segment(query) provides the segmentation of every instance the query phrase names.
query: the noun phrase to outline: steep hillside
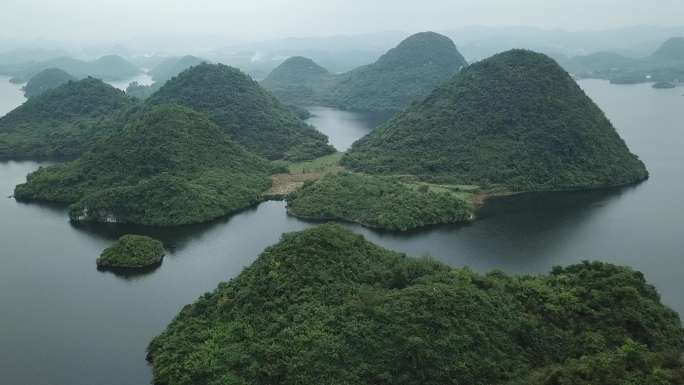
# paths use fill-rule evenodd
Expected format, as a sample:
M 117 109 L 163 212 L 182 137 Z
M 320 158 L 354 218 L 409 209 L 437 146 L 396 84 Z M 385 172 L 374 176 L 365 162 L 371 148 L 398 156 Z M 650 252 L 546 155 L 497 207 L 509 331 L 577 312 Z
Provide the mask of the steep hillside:
M 249 206 L 259 201 L 262 192 L 269 188 L 271 166 L 266 160 L 250 153 L 233 141 L 204 115 L 179 106 L 156 106 L 144 110 L 118 135 L 103 140 L 92 150 L 73 162 L 40 169 L 28 176 L 28 182 L 16 187 L 15 198 L 24 201 L 42 201 L 71 203 L 71 220 L 128 223 L 163 226 L 177 225 L 202 222 L 226 215 Z
M 267 78 L 261 82 L 261 85 L 267 89 L 283 103 L 299 105 L 317 104 L 321 93 L 324 87 L 332 81 L 332 75 L 324 68 L 320 66 L 310 59 L 302 57 L 291 57 L 271 72 Z
M 91 147 L 95 142 L 123 125 L 126 119 L 121 115 L 136 106 L 136 102 L 121 91 L 94 78 L 87 78 L 82 80 L 69 82 L 32 98 L 0 119 L 0 158 L 28 159 L 75 158 Z
M 423 32 L 411 36 L 389 51 L 372 64 L 360 67 L 347 73 L 333 75 L 310 59 L 299 57 L 290 58 L 274 70 L 262 84 L 283 102 L 298 105 L 325 105 L 345 109 L 366 112 L 395 112 L 401 110 L 412 102 L 421 100 L 440 84 L 468 64 L 448 37 L 431 32 Z
M 191 68 L 169 81 L 148 99 L 148 103 L 152 105 L 174 103 L 186 106 L 200 112 L 206 113 L 216 124 L 230 134 L 234 140 L 247 148 L 269 159 L 301 160 L 314 158 L 333 152 L 333 148 L 327 144 L 327 137 L 305 123 L 288 108 L 282 104 L 259 84 L 237 69 L 220 64 L 214 65 L 205 63 Z
M 55 88 L 70 81 L 78 80 L 77 79 L 63 70 L 56 68 L 51 68 L 44 70 L 32 77 L 23 88 L 25 96 L 29 98 L 37 96 L 47 91 Z
M 430 32 L 425 32 L 413 35 L 385 54 L 373 64 L 358 68 L 339 77 L 335 85 L 323 97 L 324 102 L 344 109 L 364 111 L 399 111 L 414 101 L 420 101 L 439 85 L 450 78 L 467 64 L 452 41 L 445 36 Z
M 636 372 L 647 373 L 643 378 L 669 378 L 682 373 L 681 355 L 683 331 L 677 314 L 661 304 L 656 290 L 644 280 L 642 273 L 599 262 L 554 269 L 550 275 L 513 277 L 497 272 L 482 276 L 467 269 L 454 269 L 427 259 L 413 259 L 375 245 L 337 225 L 325 225 L 297 233 L 285 234 L 279 243 L 266 249 L 258 259 L 237 277 L 183 309 L 163 333 L 150 343 L 148 357 L 153 366 L 154 384 L 195 385 L 222 384 L 267 385 L 351 384 L 398 385 L 443 384 L 497 385 L 520 379 L 544 368 L 565 367 L 567 372 L 577 371 L 575 360 L 596 358 L 597 372 L 583 371 L 583 377 L 599 378 L 600 358 L 617 350 L 627 352 L 628 364 L 610 366 L 614 378 L 641 378 Z M 601 384 L 579 380 L 575 382 L 537 382 L 547 384 Z M 637 383 L 677 384 L 663 380 Z M 644 363 L 639 358 L 653 356 L 657 357 Z M 657 377 L 648 376 L 657 367 Z
M 428 179 L 447 180 L 453 183 L 505 188 L 516 191 L 555 190 L 604 187 L 634 183 L 647 178 L 648 174 L 642 162 L 632 154 L 604 114 L 557 63 L 544 55 L 522 50 L 513 50 L 489 58 L 468 67 L 436 90 L 424 102 L 413 105 L 356 143 L 342 160 L 342 164 L 356 171 L 380 174 L 408 174 Z

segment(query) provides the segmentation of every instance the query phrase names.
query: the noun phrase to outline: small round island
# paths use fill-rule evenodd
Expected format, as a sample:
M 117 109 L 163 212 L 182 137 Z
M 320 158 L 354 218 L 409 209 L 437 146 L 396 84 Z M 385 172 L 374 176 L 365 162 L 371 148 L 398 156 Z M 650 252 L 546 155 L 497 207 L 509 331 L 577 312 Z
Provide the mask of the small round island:
M 164 250 L 162 242 L 146 236 L 134 235 L 124 235 L 110 247 L 104 250 L 100 257 L 96 260 L 98 269 L 120 269 L 133 270 L 154 268 L 161 264 L 164 254 Z
M 669 89 L 676 88 L 676 86 L 674 83 L 663 81 L 665 82 L 658 82 L 654 83 L 652 87 L 656 89 Z

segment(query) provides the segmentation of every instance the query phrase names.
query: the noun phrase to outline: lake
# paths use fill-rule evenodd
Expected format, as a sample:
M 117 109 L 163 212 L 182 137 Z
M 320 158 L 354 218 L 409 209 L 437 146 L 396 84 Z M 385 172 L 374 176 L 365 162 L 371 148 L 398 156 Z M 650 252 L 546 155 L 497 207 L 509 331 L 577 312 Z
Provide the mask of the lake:
M 4 76 L 0 76 L 0 118 L 23 103 L 26 99 L 22 90 L 21 91 L 22 85 L 9 83 L 10 77 Z
M 21 204 L 7 198 L 16 184 L 39 165 L 32 162 L 0 162 L 0 383 L 43 385 L 110 385 L 150 383 L 151 373 L 145 361 L 145 347 L 185 305 L 223 281 L 233 278 L 267 246 L 276 242 L 282 233 L 307 228 L 310 224 L 287 216 L 283 202 L 268 202 L 234 216 L 209 224 L 172 229 L 152 229 L 109 225 L 71 226 L 63 207 Z M 377 232 L 349 224 L 350 228 L 385 247 L 415 255 L 431 255 L 453 266 L 468 266 L 479 272 L 500 269 L 513 273 L 539 273 L 549 271 L 553 265 L 566 265 L 592 258 L 631 266 L 644 272 L 648 280 L 657 286 L 667 304 L 684 314 L 684 278 L 683 210 L 684 182 L 682 175 L 684 137 L 682 89 L 654 90 L 648 85 L 615 86 L 603 81 L 583 80 L 580 85 L 604 109 L 632 150 L 644 160 L 651 173 L 651 179 L 637 186 L 605 191 L 523 195 L 492 200 L 482 209 L 476 222 L 460 226 L 442 226 L 404 234 Z M 161 238 L 170 250 L 161 267 L 150 274 L 134 276 L 120 276 L 96 270 L 95 259 L 117 236 L 131 231 Z M 357 137 L 367 133 L 377 121 L 346 112 L 320 108 L 315 110 L 310 122 L 327 134 L 338 149 L 345 149 Z

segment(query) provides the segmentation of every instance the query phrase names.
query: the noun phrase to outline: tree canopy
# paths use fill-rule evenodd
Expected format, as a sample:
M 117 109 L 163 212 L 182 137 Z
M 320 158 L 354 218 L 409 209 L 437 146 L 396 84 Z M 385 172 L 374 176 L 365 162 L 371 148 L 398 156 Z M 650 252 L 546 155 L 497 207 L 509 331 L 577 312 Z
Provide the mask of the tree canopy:
M 473 208 L 463 195 L 449 190 L 435 191 L 426 184 L 406 184 L 395 178 L 387 177 L 380 177 L 344 172 L 329 174 L 317 181 L 306 184 L 287 198 L 289 214 L 302 218 L 320 220 L 341 220 L 358 223 L 368 227 L 403 231 L 429 225 L 462 222 L 471 218 Z
M 179 104 L 207 114 L 212 121 L 231 135 L 234 140 L 247 148 L 269 159 L 307 160 L 334 152 L 333 147 L 327 144 L 327 137 L 305 123 L 290 109 L 281 103 L 252 79 L 237 69 L 220 64 L 208 64 L 204 63 L 190 68 L 169 81 L 148 99 L 149 104 Z
M 27 159 L 50 159 L 75 158 L 89 149 L 98 140 L 118 129 L 126 122 L 128 113 L 138 104 L 121 91 L 97 79 L 87 78 L 79 81 L 70 81 L 58 87 L 31 98 L 11 112 L 0 118 L 0 158 Z
M 409 37 L 378 59 L 375 63 L 360 67 L 349 72 L 337 75 L 332 75 L 309 59 L 298 57 L 288 59 L 271 73 L 263 84 L 284 102 L 298 105 L 321 104 L 351 110 L 373 112 L 393 112 L 401 110 L 412 102 L 421 100 L 440 84 L 448 79 L 467 64 L 452 41 L 448 37 L 432 32 L 422 32 Z
M 146 236 L 128 234 L 121 237 L 111 246 L 105 249 L 96 261 L 98 268 L 105 269 L 131 269 L 144 268 L 161 264 L 165 252 L 162 242 Z
M 37 96 L 47 91 L 55 88 L 67 82 L 77 80 L 76 78 L 61 69 L 55 68 L 50 68 L 40 72 L 31 78 L 23 88 L 25 96 L 29 98 Z
M 72 204 L 70 214 L 72 220 L 110 222 L 165 226 L 203 222 L 232 213 L 261 201 L 261 193 L 270 187 L 271 166 L 266 160 L 249 152 L 232 140 L 203 114 L 179 106 L 162 105 L 145 108 L 119 135 L 111 136 L 99 142 L 93 149 L 73 162 L 42 168 L 28 176 L 27 183 L 16 186 L 15 196 L 18 200 L 59 202 Z
M 511 50 L 467 67 L 421 102 L 414 104 L 354 144 L 342 160 L 342 164 L 355 171 L 377 174 L 406 174 L 428 179 L 447 180 L 453 183 L 489 187 L 501 186 L 516 191 L 558 190 L 615 186 L 641 181 L 648 176 L 645 166 L 629 149 L 600 109 L 556 62 L 544 55 L 524 50 Z
M 153 366 L 154 384 L 175 385 L 239 384 L 390 384 L 394 385 L 451 384 L 495 385 L 523 379 L 537 371 L 560 366 L 571 379 L 583 357 L 601 358 L 618 352 L 611 369 L 624 378 L 639 378 L 631 372 L 642 364 L 632 351 L 637 349 L 647 361 L 643 378 L 669 378 L 682 371 L 681 357 L 684 332 L 677 314 L 661 304 L 656 290 L 644 280 L 643 275 L 627 268 L 596 262 L 555 269 L 549 275 L 512 277 L 497 271 L 483 276 L 467 269 L 451 268 L 428 259 L 416 259 L 383 249 L 337 225 L 326 225 L 283 236 L 279 243 L 266 249 L 253 264 L 233 279 L 184 308 L 163 333 L 150 343 L 148 358 Z M 589 368 L 588 376 L 600 379 L 605 360 Z M 568 384 L 572 382 L 535 382 L 546 384 Z M 657 384 L 678 384 L 663 380 Z M 663 368 L 653 377 L 653 369 Z

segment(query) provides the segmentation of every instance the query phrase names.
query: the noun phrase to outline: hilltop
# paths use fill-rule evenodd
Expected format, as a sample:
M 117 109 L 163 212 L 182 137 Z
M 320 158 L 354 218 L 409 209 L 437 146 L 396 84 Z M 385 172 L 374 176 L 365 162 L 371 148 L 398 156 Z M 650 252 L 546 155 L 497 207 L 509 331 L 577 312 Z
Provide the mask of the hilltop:
M 352 170 L 378 174 L 414 175 L 426 179 L 443 180 L 458 184 L 503 188 L 516 191 L 558 190 L 618 186 L 637 182 L 649 177 L 645 166 L 629 149 L 600 109 L 556 62 L 544 55 L 525 50 L 512 50 L 471 65 L 436 90 L 422 102 L 413 105 L 354 144 L 341 163 Z
M 653 56 L 664 59 L 669 60 L 684 62 L 684 37 L 675 37 L 667 40 L 653 53 Z
M 56 68 L 50 68 L 40 72 L 31 78 L 23 88 L 26 98 L 34 97 L 68 82 L 77 80 L 75 77 L 60 69 Z
M 136 102 L 121 91 L 97 79 L 88 78 L 78 81 L 71 81 L 58 87 L 31 98 L 23 104 L 0 119 L 0 158 L 31 159 L 51 159 L 74 158 L 83 153 L 98 140 L 124 124 L 127 111 L 136 106 Z
M 683 378 L 684 370 L 681 360 L 684 332 L 677 314 L 661 304 L 655 288 L 646 282 L 642 274 L 623 267 L 595 262 L 555 269 L 548 275 L 513 277 L 497 271 L 483 276 L 467 269 L 451 268 L 426 258 L 416 259 L 381 248 L 337 225 L 325 225 L 283 236 L 279 243 L 266 249 L 255 262 L 235 278 L 186 306 L 161 335 L 150 342 L 148 358 L 153 366 L 153 384 L 197 385 L 202 384 L 289 384 L 308 385 L 329 383 L 350 384 L 443 384 L 502 385 L 534 376 L 533 384 L 600 383 L 602 377 L 623 378 L 624 383 L 648 383 L 679 384 L 665 379 Z M 581 373 L 581 381 L 545 382 L 541 371 L 558 374 L 565 379 Z M 581 362 L 594 363 L 585 370 Z
M 296 160 L 311 159 L 334 152 L 333 148 L 327 144 L 327 137 L 302 121 L 292 110 L 285 106 L 248 76 L 237 69 L 220 64 L 208 64 L 204 63 L 190 68 L 169 81 L 148 99 L 148 104 L 179 104 L 207 114 L 211 120 L 231 135 L 234 140 L 250 150 L 271 160 L 279 159 Z
M 27 183 L 15 187 L 16 200 L 57 202 L 71 204 L 70 215 L 73 221 L 94 221 L 166 226 L 203 222 L 229 214 L 259 202 L 262 193 L 271 186 L 270 177 L 271 165 L 265 160 L 249 152 L 233 141 L 203 114 L 178 106 L 154 106 L 145 109 L 119 134 L 98 142 L 97 146 L 75 161 L 40 169 L 28 176 Z
M 393 112 L 401 110 L 412 102 L 421 100 L 440 84 L 447 80 L 467 64 L 453 42 L 448 37 L 432 32 L 422 32 L 409 37 L 380 57 L 375 63 L 360 67 L 342 74 L 334 75 L 309 59 L 303 58 L 291 58 L 275 69 L 262 84 L 285 102 L 299 105 L 318 104 L 351 110 L 371 112 Z
M 191 55 L 187 55 L 180 58 L 176 57 L 167 58 L 152 69 L 149 73 L 154 81 L 157 82 L 162 83 L 176 76 L 188 68 L 201 64 L 208 61 Z
M 369 111 L 399 111 L 414 101 L 420 101 L 436 87 L 468 64 L 448 37 L 432 32 L 424 32 L 410 36 L 378 59 L 375 63 L 359 68 L 340 76 L 336 83 L 324 97 L 324 101 L 334 106 L 350 110 Z
M 267 89 L 282 102 L 290 104 L 305 105 L 318 103 L 318 99 L 319 95 L 326 83 L 330 81 L 332 75 L 324 68 L 317 64 L 313 60 L 298 56 L 289 58 L 270 73 L 267 78 L 262 81 L 261 85 Z

